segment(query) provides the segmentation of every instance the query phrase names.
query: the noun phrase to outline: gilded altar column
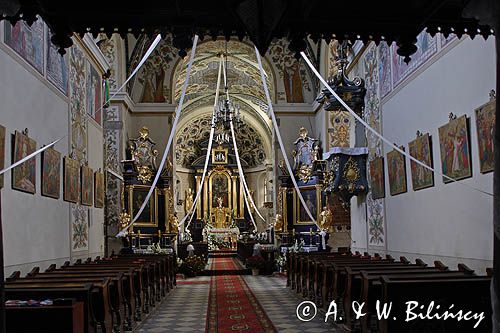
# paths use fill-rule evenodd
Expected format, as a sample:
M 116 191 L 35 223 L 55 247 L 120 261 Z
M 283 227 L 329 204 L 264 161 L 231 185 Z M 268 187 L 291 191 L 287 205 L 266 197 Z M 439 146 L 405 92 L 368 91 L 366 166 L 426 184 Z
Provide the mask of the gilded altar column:
M 231 176 L 232 182 L 232 202 L 233 202 L 232 206 L 235 212 L 235 216 L 239 216 L 238 213 L 237 193 L 236 188 L 237 190 L 237 177 L 235 176 Z
M 240 185 L 239 194 L 240 198 L 239 203 L 239 211 L 240 215 L 239 216 L 240 218 L 244 218 L 244 186 L 241 180 L 240 181 Z
M 208 202 L 208 178 L 206 177 L 204 181 L 204 185 L 203 204 L 203 216 L 208 216 L 208 218 L 210 219 L 211 217 L 209 216 L 208 215 L 209 207 L 210 204 L 212 204 Z
M 196 210 L 197 212 L 197 217 L 198 219 L 202 219 L 204 217 L 202 216 L 201 203 L 199 199 L 197 202 Z M 195 196 L 198 192 L 200 187 L 201 180 L 201 176 L 195 176 L 196 182 L 196 192 Z

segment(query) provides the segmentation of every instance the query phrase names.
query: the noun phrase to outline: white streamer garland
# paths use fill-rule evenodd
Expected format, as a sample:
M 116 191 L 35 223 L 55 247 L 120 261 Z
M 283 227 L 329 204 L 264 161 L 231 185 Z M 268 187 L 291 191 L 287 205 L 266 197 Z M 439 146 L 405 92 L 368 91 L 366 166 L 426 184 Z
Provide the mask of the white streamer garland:
M 234 147 L 235 149 L 236 159 L 240 175 L 240 182 L 242 183 L 244 190 L 244 194 L 246 191 L 246 200 L 249 200 L 255 211 L 260 218 L 264 221 L 266 221 L 264 217 L 260 213 L 251 195 L 245 178 L 243 173 L 239 155 L 236 142 L 235 136 L 233 136 Z M 226 96 L 229 101 L 229 91 L 227 87 L 227 80 L 225 64 L 223 62 L 224 72 L 224 81 L 226 92 Z M 251 210 L 251 206 L 248 206 L 249 214 L 252 216 Z M 231 126 L 233 125 L 232 120 L 232 116 L 230 120 Z M 254 222 L 255 227 L 256 227 L 255 223 L 252 217 L 252 221 Z
M 116 235 L 116 237 L 124 237 L 127 231 L 135 222 L 143 211 L 151 196 L 155 188 L 166 161 L 168 153 L 170 149 L 173 139 L 177 125 L 179 120 L 190 76 L 192 64 L 193 62 L 197 44 L 198 40 L 198 35 L 194 35 L 193 46 L 191 52 L 190 59 L 187 67 L 186 76 L 178 106 L 176 111 L 176 115 L 172 127 L 170 135 L 154 180 L 143 203 L 140 208 L 131 222 Z
M 190 225 L 195 214 L 194 213 L 196 209 L 198 201 L 204 186 L 204 180 L 206 176 L 207 171 L 211 153 L 213 141 L 213 137 L 215 132 L 215 112 L 218 102 L 220 86 L 221 76 L 221 72 L 223 64 L 223 58 L 221 54 L 219 64 L 218 75 L 216 88 L 215 95 L 214 107 L 213 109 L 211 127 L 208 145 L 207 152 L 205 160 L 204 169 L 202 175 L 201 181 L 197 193 L 190 211 L 186 214 L 179 224 L 179 227 L 183 225 L 189 215 L 189 221 L 187 227 Z
M 319 231 L 320 228 L 316 220 L 312 215 L 300 191 L 297 183 L 293 174 L 292 168 L 291 168 L 281 136 L 272 105 L 272 102 L 270 96 L 269 91 L 265 77 L 265 74 L 262 65 L 260 54 L 257 48 L 255 47 L 256 56 L 257 58 L 262 82 L 266 96 L 267 101 L 270 114 L 272 118 L 272 123 L 274 127 L 277 136 L 281 151 L 284 156 L 284 160 L 288 171 L 300 201 L 302 205 L 310 219 L 315 223 Z
M 230 122 L 230 127 L 232 136 L 233 144 L 236 156 L 236 160 L 238 165 L 238 170 L 240 177 L 240 186 L 243 184 L 244 180 L 244 175 L 241 167 L 235 136 L 233 122 L 231 117 Z M 255 229 L 256 232 L 257 230 L 257 226 L 253 217 L 249 203 L 248 196 L 251 200 L 250 194 L 245 191 L 243 193 L 246 205 L 247 206 L 250 217 Z M 257 211 L 257 209 L 254 210 Z
M 316 76 L 321 82 L 330 92 L 349 112 L 353 117 L 357 120 L 366 128 L 376 136 L 383 141 L 388 145 L 411 160 L 425 168 L 447 179 L 479 192 L 493 197 L 493 193 L 488 192 L 462 182 L 458 182 L 457 179 L 452 178 L 437 171 L 433 168 L 420 161 L 409 154 L 387 139 L 375 130 L 351 109 L 338 95 L 327 83 L 312 64 L 304 52 L 301 52 L 301 55 Z

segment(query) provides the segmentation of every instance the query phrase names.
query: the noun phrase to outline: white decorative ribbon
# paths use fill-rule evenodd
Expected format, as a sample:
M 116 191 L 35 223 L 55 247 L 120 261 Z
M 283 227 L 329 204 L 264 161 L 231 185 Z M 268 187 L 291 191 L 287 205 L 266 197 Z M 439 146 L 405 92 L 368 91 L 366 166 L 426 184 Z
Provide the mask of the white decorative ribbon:
M 236 160 L 238 165 L 238 170 L 240 178 L 240 186 L 243 186 L 244 176 L 241 166 L 235 137 L 234 128 L 232 118 L 230 120 L 230 127 L 232 136 L 233 144 L 236 156 Z M 248 197 L 251 195 L 245 191 L 243 191 L 244 198 L 253 226 L 254 224 L 255 231 L 257 231 L 257 226 L 253 217 L 249 203 Z M 256 208 L 255 211 L 257 211 Z
M 317 224 L 316 220 L 312 215 L 300 191 L 297 183 L 293 174 L 292 168 L 291 168 L 281 136 L 272 105 L 272 101 L 270 97 L 269 91 L 265 77 L 265 74 L 262 65 L 260 54 L 257 48 L 255 47 L 256 56 L 257 58 L 262 82 L 266 96 L 267 101 L 270 114 L 272 118 L 272 123 L 274 127 L 280 148 L 283 155 L 286 166 L 289 173 L 295 189 L 302 205 L 310 219 L 314 222 L 319 229 L 319 225 Z
M 205 160 L 204 169 L 202 175 L 201 181 L 197 193 L 190 211 L 186 214 L 179 224 L 179 227 L 182 226 L 188 217 L 189 215 L 189 221 L 187 227 L 190 225 L 195 214 L 194 213 L 196 209 L 198 201 L 204 186 L 204 182 L 206 175 L 210 158 L 213 143 L 213 139 L 215 131 L 215 111 L 218 103 L 220 86 L 221 78 L 221 74 L 223 63 L 223 58 L 221 54 L 219 65 L 217 82 L 215 96 L 214 106 L 212 116 L 211 127 L 208 145 L 207 152 Z
M 182 89 L 182 93 L 179 102 L 169 138 L 163 154 L 162 159 L 159 166 L 155 177 L 146 197 L 139 210 L 131 222 L 116 235 L 116 237 L 123 237 L 126 235 L 126 231 L 133 225 L 143 211 L 151 196 L 155 188 L 164 166 L 172 143 L 175 132 L 180 116 L 190 76 L 192 64 L 193 62 L 197 44 L 198 40 L 198 35 L 194 35 L 193 46 L 191 52 L 190 59 L 187 67 L 186 78 Z
M 327 83 L 312 64 L 304 52 L 301 52 L 301 55 L 316 76 L 320 81 L 330 92 L 344 107 L 347 111 L 367 129 L 384 142 L 391 147 L 411 160 L 425 168 L 435 173 L 440 176 L 474 190 L 493 197 L 493 193 L 488 192 L 483 190 L 467 184 L 463 182 L 458 182 L 457 179 L 452 178 L 437 171 L 433 168 L 420 161 L 409 154 L 400 148 L 391 141 L 387 139 L 375 130 L 351 109 L 338 95 Z
M 34 157 L 40 153 L 53 146 L 62 139 L 65 137 L 62 137 L 43 147 L 32 153 L 28 155 L 22 159 L 16 162 L 0 171 L 0 175 L 1 175 L 6 172 L 27 161 Z
M 244 189 L 244 194 L 246 191 L 246 198 L 250 203 L 259 217 L 264 221 L 266 221 L 264 217 L 260 213 L 250 193 L 243 171 L 240 160 L 239 152 L 238 151 L 235 137 L 233 132 L 233 139 L 236 158 L 238 169 L 240 176 L 240 182 Z M 226 96 L 229 101 L 229 91 L 227 88 L 227 79 L 225 65 L 223 62 L 224 70 L 224 82 L 226 89 Z M 248 210 L 253 222 L 256 229 L 257 230 L 253 217 L 251 213 L 251 207 L 247 205 Z M 233 126 L 232 115 L 230 120 L 231 126 Z
M 106 171 L 117 178 L 121 181 L 123 182 L 124 180 L 123 176 L 119 174 L 111 169 L 107 168 Z

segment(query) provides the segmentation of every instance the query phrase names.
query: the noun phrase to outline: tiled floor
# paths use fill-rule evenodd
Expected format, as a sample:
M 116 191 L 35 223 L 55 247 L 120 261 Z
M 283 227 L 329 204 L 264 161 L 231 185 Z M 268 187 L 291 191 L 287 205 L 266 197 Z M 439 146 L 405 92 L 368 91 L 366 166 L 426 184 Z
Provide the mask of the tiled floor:
M 177 287 L 169 293 L 166 300 L 139 326 L 138 332 L 156 333 L 179 332 L 205 332 L 210 277 L 204 276 L 179 281 Z M 323 332 L 347 332 L 324 322 L 324 312 L 318 311 L 317 317 L 308 322 L 303 322 L 297 319 L 296 308 L 303 300 L 288 288 L 285 287 L 286 279 L 279 277 L 255 276 L 243 276 L 246 282 L 264 309 L 278 331 L 287 333 L 304 332 L 318 333 Z M 192 284 L 183 284 L 183 281 L 188 283 L 196 282 Z
M 181 332 L 205 332 L 206 320 L 209 292 L 209 287 L 210 277 L 206 276 L 202 276 L 178 281 L 176 288 L 169 293 L 163 303 L 142 323 L 137 332 L 158 333 Z M 183 284 L 183 281 L 190 282 L 196 282 L 193 284 Z

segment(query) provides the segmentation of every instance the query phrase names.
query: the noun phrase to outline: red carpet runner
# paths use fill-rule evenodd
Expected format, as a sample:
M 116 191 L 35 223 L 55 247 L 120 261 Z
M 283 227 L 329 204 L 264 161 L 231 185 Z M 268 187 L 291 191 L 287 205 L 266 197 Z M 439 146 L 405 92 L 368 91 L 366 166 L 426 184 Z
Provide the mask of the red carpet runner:
M 227 332 L 249 332 L 256 333 L 260 332 L 271 333 L 277 332 L 273 325 L 242 277 L 239 275 L 217 275 L 211 277 L 211 280 L 206 332 L 213 333 L 218 332 L 222 333 Z M 213 258 L 212 270 L 235 270 L 242 269 L 233 258 Z

